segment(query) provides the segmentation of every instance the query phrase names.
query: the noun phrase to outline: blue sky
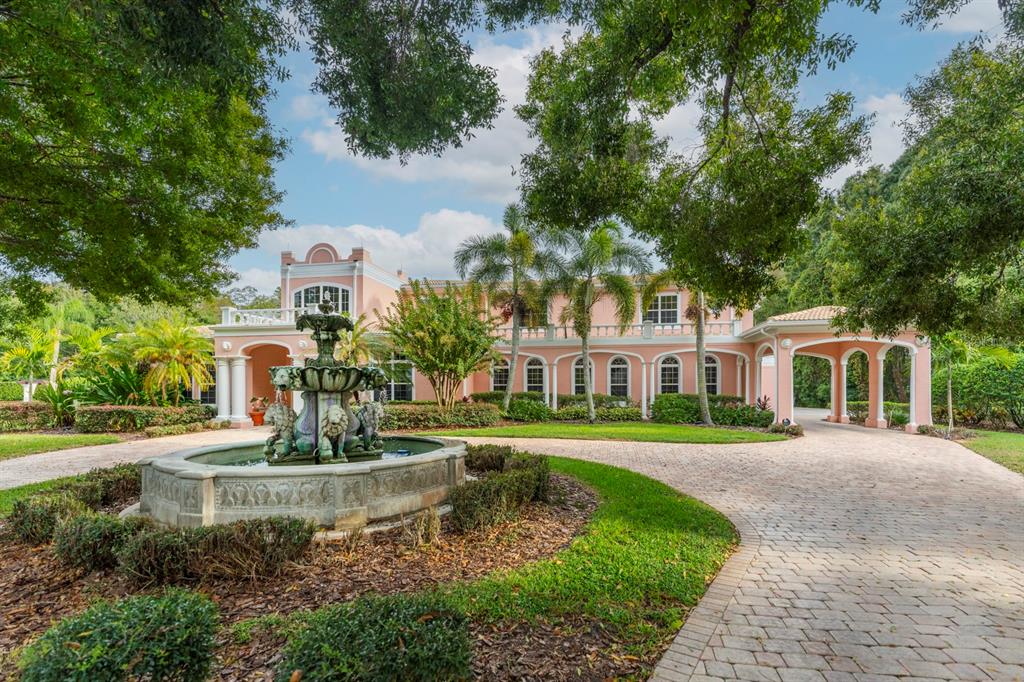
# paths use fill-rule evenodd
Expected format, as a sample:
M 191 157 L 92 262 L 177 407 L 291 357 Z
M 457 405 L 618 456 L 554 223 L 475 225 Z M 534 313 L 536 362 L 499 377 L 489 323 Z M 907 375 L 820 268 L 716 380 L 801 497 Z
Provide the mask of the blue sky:
M 531 145 L 523 125 L 512 116 L 511 107 L 522 100 L 528 73 L 528 59 L 543 48 L 560 42 L 562 28 L 550 26 L 497 36 L 481 35 L 474 43 L 476 61 L 495 67 L 506 103 L 492 130 L 482 131 L 461 149 L 448 151 L 442 158 L 415 157 L 404 167 L 396 161 L 370 160 L 351 156 L 325 102 L 309 92 L 314 66 L 306 51 L 289 56 L 290 80 L 282 84 L 269 112 L 276 128 L 291 141 L 290 154 L 277 166 L 276 183 L 286 194 L 280 209 L 295 226 L 263 234 L 259 248 L 238 253 L 230 263 L 240 275 L 239 283 L 271 292 L 278 282 L 278 253 L 290 249 L 300 256 L 316 241 L 331 241 L 345 255 L 352 246 L 366 246 L 374 260 L 390 270 L 402 268 L 414 277 L 452 275 L 451 254 L 458 243 L 471 234 L 498 230 L 503 206 L 516 198 L 516 180 L 511 171 Z M 983 31 L 998 31 L 1000 23 L 996 0 L 975 0 L 937 30 L 922 31 L 900 24 L 901 2 L 884 2 L 878 14 L 838 5 L 829 11 L 822 24 L 823 33 L 851 33 L 859 45 L 851 58 L 833 71 L 825 70 L 803 82 L 802 95 L 807 105 L 819 103 L 826 92 L 844 90 L 854 93 L 859 111 L 874 114 L 871 162 L 888 164 L 902 152 L 902 135 L 896 125 L 907 112 L 900 93 L 918 76 L 928 73 L 957 43 Z M 693 107 L 684 107 L 663 120 L 658 129 L 678 140 L 693 139 Z M 833 188 L 857 168 L 844 169 L 827 183 Z

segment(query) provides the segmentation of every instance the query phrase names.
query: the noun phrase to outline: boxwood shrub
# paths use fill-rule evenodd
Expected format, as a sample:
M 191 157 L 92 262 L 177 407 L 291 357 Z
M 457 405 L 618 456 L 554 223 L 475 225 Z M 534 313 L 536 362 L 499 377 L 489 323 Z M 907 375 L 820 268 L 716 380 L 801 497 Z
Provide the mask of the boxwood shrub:
M 475 445 L 469 444 L 466 448 L 465 464 L 467 468 L 476 471 L 495 471 L 499 472 L 504 470 L 506 459 L 511 458 L 515 453 L 514 447 L 507 445 L 485 444 Z
M 215 410 L 209 406 L 201 405 L 190 405 L 176 407 L 106 405 L 80 406 L 76 412 L 75 423 L 79 431 L 88 433 L 111 432 L 129 432 L 142 431 L 148 427 L 198 423 L 209 421 L 214 415 Z
M 602 407 L 611 407 L 634 406 L 637 404 L 625 397 L 615 396 L 599 393 L 594 393 L 593 397 L 595 408 Z M 560 409 L 565 407 L 580 406 L 586 406 L 586 398 L 584 394 L 558 394 L 558 404 Z
M 442 599 L 428 596 L 391 595 L 361 597 L 351 602 L 327 607 L 314 612 L 303 628 L 290 637 L 275 678 L 282 682 L 299 678 L 292 674 L 299 670 L 303 682 L 400 680 L 408 682 L 427 682 L 469 679 L 472 651 L 467 618 Z
M 115 682 L 133 680 L 205 680 L 210 673 L 218 623 L 217 608 L 211 600 L 200 594 L 179 590 L 170 590 L 159 596 L 135 596 L 116 602 L 100 602 L 78 615 L 65 619 L 45 632 L 38 640 L 26 649 L 19 662 L 23 682 Z
M 86 571 L 113 569 L 117 564 L 117 554 L 124 542 L 137 533 L 150 527 L 149 518 L 135 516 L 122 519 L 114 514 L 92 513 L 80 514 L 64 521 L 58 525 L 54 534 L 54 552 L 59 561 L 68 566 Z
M 774 413 L 770 410 L 759 410 L 755 406 L 744 404 L 743 399 L 737 396 L 709 395 L 709 407 L 712 418 L 717 425 L 734 426 L 752 426 L 766 428 L 774 422 Z M 698 395 L 689 394 L 658 394 L 652 406 L 652 419 L 657 422 L 666 423 L 701 423 Z
M 595 407 L 595 417 L 598 422 L 613 422 L 638 421 L 642 420 L 640 407 Z M 554 414 L 554 419 L 561 421 L 585 421 L 589 418 L 586 405 L 575 405 L 568 407 L 560 407 Z
M 46 403 L 39 401 L 24 402 L 20 401 L 0 402 L 0 432 L 10 432 L 29 431 L 47 428 L 53 423 L 54 415 L 52 407 Z
M 547 499 L 550 471 L 547 459 L 543 456 L 524 454 L 514 454 L 503 458 L 503 471 L 475 480 L 467 482 L 449 492 L 449 499 L 452 509 L 450 517 L 456 530 L 462 532 L 487 527 L 515 518 L 522 506 L 532 501 Z
M 23 387 L 18 381 L 0 381 L 0 402 L 15 401 L 21 401 L 23 397 Z
M 505 415 L 508 418 L 515 421 L 528 422 L 542 422 L 551 420 L 553 416 L 553 411 L 542 402 L 526 399 L 516 399 L 510 402 L 509 408 Z
M 383 427 L 386 430 L 410 430 L 434 428 L 489 426 L 496 424 L 501 418 L 500 408 L 496 405 L 487 403 L 457 403 L 451 411 L 442 411 L 436 404 L 388 403 L 385 407 L 385 415 Z
M 477 392 L 470 394 L 473 402 L 482 402 L 500 405 L 503 403 L 505 391 L 487 391 L 485 392 Z M 530 392 L 513 392 L 513 400 L 528 400 L 543 403 L 545 402 L 545 397 L 543 392 L 534 391 Z
M 141 468 L 135 463 L 123 463 L 110 467 L 93 469 L 59 485 L 56 490 L 68 492 L 90 509 L 98 509 L 124 506 L 141 496 Z
M 17 537 L 28 544 L 42 544 L 50 541 L 58 525 L 67 519 L 86 512 L 88 508 L 76 497 L 68 491 L 49 491 L 27 498 L 16 500 L 7 519 L 10 527 Z

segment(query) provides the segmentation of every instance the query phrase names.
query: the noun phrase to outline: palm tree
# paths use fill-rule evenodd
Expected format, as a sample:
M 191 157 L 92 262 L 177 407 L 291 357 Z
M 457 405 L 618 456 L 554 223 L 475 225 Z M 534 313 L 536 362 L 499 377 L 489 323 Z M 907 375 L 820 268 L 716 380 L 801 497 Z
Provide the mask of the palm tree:
M 47 361 L 53 346 L 53 331 L 30 330 L 25 339 L 3 353 L 0 357 L 0 364 L 7 371 L 22 379 L 27 379 L 29 387 L 29 395 L 33 396 L 37 378 L 41 378 L 46 374 L 48 367 Z
M 361 314 L 354 322 L 352 331 L 342 331 L 340 340 L 335 353 L 336 358 L 340 363 L 352 365 L 364 364 L 376 357 L 385 357 L 388 352 L 385 342 L 373 334 L 371 327 L 366 321 L 366 314 Z
M 710 426 L 714 425 L 710 412 L 705 369 L 706 355 L 705 332 L 705 320 L 708 312 L 703 291 L 696 291 L 696 301 L 691 299 L 685 311 L 685 317 L 694 323 L 695 329 L 696 351 L 696 371 L 698 399 L 702 422 Z M 680 274 L 672 270 L 666 270 L 658 273 L 649 280 L 643 291 L 642 300 L 643 310 L 648 309 L 660 290 L 668 286 L 682 286 Z
M 506 320 L 510 318 L 512 323 L 511 354 L 508 367 L 508 380 L 503 401 L 503 409 L 508 410 L 512 395 L 518 359 L 522 321 L 526 313 L 544 307 L 545 280 L 557 259 L 553 253 L 540 248 L 542 234 L 536 227 L 527 221 L 521 207 L 511 203 L 504 212 L 503 223 L 506 233 L 490 235 L 476 235 L 462 242 L 454 256 L 455 267 L 461 276 L 484 287 L 492 303 L 501 307 Z
M 164 402 L 168 400 L 168 392 L 173 390 L 174 396 L 173 402 L 176 407 L 180 400 L 180 386 L 196 383 L 201 387 L 209 386 L 213 381 L 208 369 L 213 357 L 211 341 L 199 334 L 197 330 L 180 319 L 160 319 L 151 325 L 137 328 L 135 334 L 134 353 L 137 360 L 149 365 L 144 382 L 145 389 L 153 395 L 158 388 Z
M 581 349 L 584 371 L 584 387 L 590 423 L 596 420 L 594 405 L 590 353 L 590 335 L 594 306 L 604 297 L 609 297 L 615 305 L 616 319 L 622 331 L 630 324 L 636 312 L 637 282 L 630 274 L 643 279 L 650 270 L 649 255 L 642 247 L 626 240 L 620 227 L 609 220 L 589 230 L 559 230 L 548 235 L 549 243 L 564 253 L 559 265 L 559 272 L 554 284 L 567 300 L 560 317 L 561 324 L 572 322 L 574 330 L 581 340 Z

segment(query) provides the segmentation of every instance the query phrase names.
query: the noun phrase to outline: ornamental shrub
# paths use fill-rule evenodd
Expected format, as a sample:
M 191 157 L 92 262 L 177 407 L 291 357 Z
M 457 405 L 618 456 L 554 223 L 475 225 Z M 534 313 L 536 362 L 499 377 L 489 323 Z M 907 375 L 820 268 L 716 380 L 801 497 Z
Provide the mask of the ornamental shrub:
M 180 590 L 169 590 L 160 596 L 135 596 L 116 602 L 100 602 L 78 615 L 67 618 L 48 630 L 23 653 L 20 662 L 23 682 L 116 682 L 132 680 L 172 681 L 206 679 L 210 672 L 218 624 L 217 609 L 213 602 L 201 594 Z
M 594 393 L 593 396 L 595 408 L 606 407 L 618 407 L 626 405 L 636 405 L 626 397 L 619 396 L 615 396 L 599 393 Z M 586 406 L 586 398 L 584 394 L 558 394 L 558 404 L 559 408 L 576 406 Z
M 76 427 L 79 431 L 88 433 L 109 432 L 137 432 L 153 426 L 165 426 L 206 422 L 214 417 L 215 409 L 204 405 L 187 405 L 178 407 L 139 406 L 123 405 L 97 405 L 93 406 L 80 406 L 76 412 Z
M 0 432 L 9 432 L 30 431 L 47 428 L 53 423 L 54 415 L 52 408 L 46 403 L 39 401 L 23 402 L 19 400 L 15 402 L 6 402 L 0 403 Z
M 848 401 L 846 406 L 848 415 L 851 422 L 856 423 L 863 424 L 866 420 L 869 414 L 869 401 Z M 883 402 L 883 412 L 887 421 L 891 422 L 893 413 L 902 413 L 906 418 L 909 414 L 909 403 L 890 401 Z M 902 422 L 905 425 L 907 421 Z
M 501 405 L 504 399 L 505 391 L 488 391 L 486 392 L 478 392 L 470 394 L 470 396 L 474 402 L 481 402 Z M 532 391 L 530 392 L 513 392 L 513 400 L 528 400 L 542 403 L 546 402 L 544 392 Z
M 385 414 L 383 426 L 384 430 L 412 430 L 436 428 L 490 426 L 496 424 L 501 418 L 500 408 L 496 405 L 485 403 L 458 403 L 449 411 L 442 411 L 436 404 L 388 403 L 385 407 Z
M 58 525 L 69 518 L 87 512 L 87 507 L 72 494 L 66 491 L 46 491 L 48 492 L 15 501 L 7 520 L 12 531 L 23 541 L 30 544 L 42 544 L 50 541 Z
M 516 518 L 522 506 L 532 501 L 546 500 L 548 492 L 550 469 L 546 458 L 538 455 L 516 454 L 505 459 L 504 471 L 473 481 L 468 481 L 450 491 L 449 499 L 452 509 L 450 517 L 456 530 L 462 532 L 487 527 Z
M 310 520 L 291 517 L 270 517 L 235 522 L 231 524 L 209 526 L 183 531 L 190 545 L 192 553 L 191 573 L 200 577 L 243 578 L 254 579 L 279 575 L 288 563 L 299 559 L 309 550 L 318 526 Z
M 0 381 L 0 402 L 15 401 L 21 401 L 23 397 L 23 387 L 18 381 Z
M 90 509 L 116 508 L 124 506 L 141 495 L 141 468 L 135 463 L 123 463 L 110 467 L 94 469 L 59 485 L 57 489 L 68 492 Z
M 314 612 L 303 628 L 290 637 L 277 671 L 276 679 L 282 682 L 298 678 L 292 674 L 300 670 L 302 682 L 401 680 L 407 682 L 432 682 L 470 679 L 472 648 L 468 630 L 468 619 L 445 600 L 433 596 L 391 595 L 387 596 L 363 596 L 351 602 L 327 607 Z
M 138 533 L 126 539 L 116 551 L 117 570 L 138 585 L 165 584 L 174 584 L 192 578 L 190 545 L 186 531 L 158 528 L 151 528 Z
M 532 400 L 522 399 L 516 399 L 511 401 L 506 416 L 511 420 L 523 422 L 538 422 L 551 421 L 553 414 L 552 410 L 543 403 Z
M 489 444 L 466 445 L 465 467 L 475 471 L 495 471 L 499 472 L 504 470 L 506 459 L 512 457 L 515 452 L 514 446 Z
M 129 537 L 150 527 L 151 522 L 147 518 L 135 516 L 122 519 L 112 514 L 92 513 L 83 513 L 66 520 L 58 525 L 54 534 L 54 552 L 58 560 L 65 565 L 87 571 L 111 569 L 117 565 L 117 553 L 123 544 Z
M 773 411 L 760 409 L 756 406 L 745 404 L 742 398 L 735 396 L 709 395 L 709 409 L 713 420 L 717 425 L 732 426 L 750 426 L 766 428 L 774 422 L 774 415 Z M 657 422 L 666 423 L 700 423 L 701 419 L 698 396 L 691 394 L 658 394 L 652 406 L 652 419 Z
M 148 437 L 159 437 L 179 435 L 202 431 L 208 428 L 209 422 L 192 422 L 194 423 L 154 426 L 150 426 L 143 429 L 143 433 Z
M 611 422 L 638 421 L 642 419 L 640 407 L 598 407 L 594 409 L 597 422 Z M 588 413 L 585 405 L 577 405 L 568 407 L 561 407 L 554 413 L 553 418 L 558 421 L 588 421 Z

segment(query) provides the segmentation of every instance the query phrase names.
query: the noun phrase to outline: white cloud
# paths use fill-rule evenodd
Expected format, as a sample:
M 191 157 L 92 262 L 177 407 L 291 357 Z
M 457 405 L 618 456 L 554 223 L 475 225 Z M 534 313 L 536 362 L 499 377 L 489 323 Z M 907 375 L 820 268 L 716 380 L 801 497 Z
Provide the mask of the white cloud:
M 999 33 L 1002 29 L 1002 15 L 996 0 L 975 0 L 966 5 L 950 17 L 944 19 L 937 27 L 937 31 L 952 33 L 976 33 L 980 32 L 993 33 Z
M 518 178 L 512 173 L 522 155 L 533 148 L 526 126 L 514 116 L 513 107 L 524 101 L 532 57 L 548 46 L 560 45 L 564 27 L 549 26 L 527 29 L 502 38 L 521 41 L 514 46 L 486 36 L 474 45 L 475 62 L 496 69 L 498 86 L 505 101 L 492 129 L 475 131 L 475 136 L 460 148 L 446 150 L 442 157 L 418 156 L 411 158 L 404 167 L 397 159 L 388 160 L 370 159 L 352 154 L 348 149 L 342 132 L 328 115 L 324 115 L 316 126 L 305 129 L 301 136 L 315 152 L 330 160 L 350 163 L 376 176 L 405 182 L 456 181 L 469 195 L 497 203 L 507 203 L 517 199 Z M 292 107 L 305 111 L 306 101 L 298 105 L 293 100 Z
M 895 161 L 905 149 L 902 129 L 899 124 L 907 117 L 909 106 L 898 93 L 888 93 L 881 96 L 871 95 L 857 106 L 861 113 L 874 114 L 874 120 L 870 135 L 870 150 L 866 161 L 859 163 L 850 163 L 843 167 L 823 183 L 827 188 L 838 189 L 847 178 L 857 172 L 878 164 L 888 165 Z
M 292 98 L 290 102 L 290 113 L 292 117 L 298 120 L 307 121 L 323 117 L 325 114 L 325 106 L 322 98 L 312 94 L 301 94 Z
M 353 247 L 361 246 L 367 249 L 374 263 L 391 272 L 402 269 L 412 277 L 455 277 L 452 259 L 455 250 L 462 241 L 471 235 L 493 233 L 502 229 L 487 217 L 470 212 L 443 209 L 422 215 L 415 230 L 404 234 L 388 227 L 357 224 L 343 226 L 311 224 L 277 230 L 262 235 L 259 248 L 244 255 L 245 260 L 257 259 L 263 262 L 277 262 L 281 251 L 292 251 L 300 260 L 314 243 L 324 242 L 333 244 L 344 258 Z M 252 268 L 241 272 L 237 286 L 252 285 L 265 292 L 272 291 L 279 283 L 279 272 Z

